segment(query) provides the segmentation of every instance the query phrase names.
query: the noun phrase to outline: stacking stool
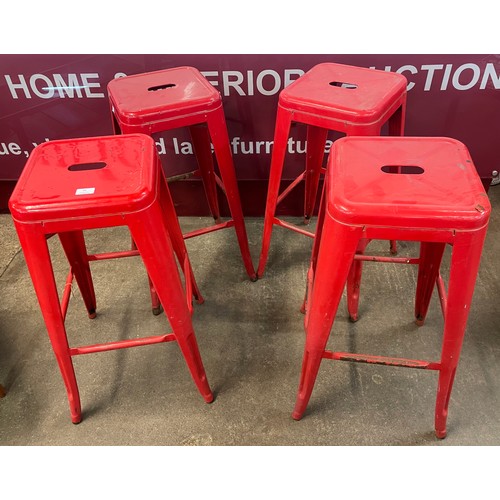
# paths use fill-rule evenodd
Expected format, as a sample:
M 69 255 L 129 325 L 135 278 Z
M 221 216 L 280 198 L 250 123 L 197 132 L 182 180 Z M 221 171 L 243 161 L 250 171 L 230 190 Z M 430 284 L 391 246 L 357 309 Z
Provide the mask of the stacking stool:
M 197 172 L 202 178 L 208 203 L 216 224 L 184 235 L 185 239 L 234 226 L 247 275 L 254 281 L 256 277 L 250 253 L 225 119 L 220 93 L 209 83 L 197 69 L 190 67 L 179 67 L 124 77 L 112 80 L 108 85 L 108 91 L 114 130 L 116 134 L 139 132 L 149 135 L 181 127 L 189 127 L 199 168 Z M 232 219 L 221 224 L 217 195 L 217 184 L 226 195 Z M 221 177 L 215 173 L 210 140 L 212 141 Z
M 336 140 L 329 158 L 325 190 L 318 217 L 318 225 L 311 262 L 305 322 L 306 338 L 300 383 L 293 418 L 301 419 L 309 400 L 322 358 L 434 370 L 439 371 L 439 377 L 435 413 L 435 431 L 439 438 L 445 437 L 449 401 L 462 344 L 491 208 L 489 201 L 466 147 L 458 141 L 446 138 L 390 137 L 349 137 Z M 438 362 L 329 351 L 325 349 L 346 281 L 357 279 L 357 283 L 348 284 L 348 295 L 359 285 L 362 273 L 351 270 L 363 261 L 363 255 L 355 255 L 360 239 L 420 241 L 420 258 L 405 263 L 418 264 L 418 272 L 415 303 L 415 315 L 418 326 L 424 322 L 434 286 L 437 286 L 444 318 L 444 328 L 441 357 Z M 440 274 L 440 264 L 446 244 L 452 245 L 448 291 Z
M 154 142 L 150 137 L 142 134 L 53 141 L 44 143 L 35 148 L 24 169 L 9 201 L 9 206 L 55 354 L 66 386 L 72 422 L 81 422 L 81 405 L 72 359 L 76 355 L 171 341 L 177 341 L 198 389 L 207 403 L 214 400 L 203 367 L 191 321 L 191 297 L 202 300 L 193 277 L 187 252 Z M 73 275 L 77 282 L 90 318 L 96 316 L 96 302 L 89 261 L 140 255 L 174 332 L 158 336 L 77 347 L 69 347 L 65 326 L 65 319 L 70 296 Z M 139 250 L 105 254 L 87 255 L 83 234 L 83 230 L 127 225 Z M 71 267 L 61 301 L 59 299 L 46 238 L 57 233 Z M 174 253 L 185 275 L 186 292 L 184 292 Z
M 402 74 L 332 63 L 324 63 L 315 66 L 279 93 L 279 98 L 267 196 L 261 252 L 257 273 L 258 277 L 263 276 L 268 256 L 273 226 L 275 224 L 313 238 L 313 233 L 275 217 L 276 207 L 301 181 L 305 179 L 304 223 L 308 223 L 314 209 L 322 166 L 326 141 L 329 130 L 340 132 L 347 135 L 368 136 L 380 135 L 383 125 L 388 122 L 388 135 L 403 135 L 405 116 L 407 80 Z M 305 171 L 298 177 L 279 195 L 279 191 L 291 122 L 299 122 L 307 125 L 307 142 Z M 395 241 L 391 246 L 391 252 L 396 253 Z

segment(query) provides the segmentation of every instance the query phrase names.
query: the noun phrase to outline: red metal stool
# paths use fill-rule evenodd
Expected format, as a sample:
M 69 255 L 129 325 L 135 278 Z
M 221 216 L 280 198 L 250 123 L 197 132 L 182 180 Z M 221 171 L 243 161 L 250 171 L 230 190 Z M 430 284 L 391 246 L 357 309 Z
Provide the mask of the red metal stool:
M 214 400 L 203 367 L 191 321 L 191 301 L 192 295 L 199 301 L 203 301 L 194 279 L 184 241 L 153 140 L 144 134 L 53 141 L 44 143 L 35 148 L 28 161 L 9 201 L 9 206 L 55 354 L 65 383 L 73 424 L 81 421 L 81 407 L 78 388 L 71 356 L 170 341 L 177 341 L 200 393 L 207 402 Z M 69 347 L 65 326 L 65 319 L 70 296 L 72 279 L 76 279 L 90 318 L 96 316 L 96 302 L 89 261 L 140 255 L 172 327 L 173 333 L 157 336 L 78 347 Z M 83 234 L 83 230 L 127 225 L 139 250 L 105 254 L 87 255 Z M 71 267 L 61 301 L 59 299 L 46 238 L 57 233 Z M 177 267 L 174 251 L 185 274 L 185 295 Z
M 434 370 L 440 372 L 435 411 L 435 431 L 439 438 L 445 438 L 449 399 L 460 353 L 491 208 L 489 201 L 466 147 L 458 141 L 446 138 L 391 137 L 350 137 L 336 140 L 329 158 L 325 192 L 321 203 L 316 237 L 311 261 L 305 322 L 306 340 L 300 383 L 293 418 L 301 419 L 309 400 L 322 358 Z M 441 359 L 435 362 L 330 351 L 325 349 L 346 281 L 349 296 L 360 286 L 362 255 L 355 255 L 361 239 L 420 241 L 420 257 L 412 260 L 401 258 L 401 262 L 419 264 L 415 303 L 415 315 L 418 326 L 424 322 L 434 286 L 437 286 L 444 318 L 444 328 Z M 447 294 L 440 272 L 441 261 L 446 244 L 452 245 L 452 250 Z M 349 307 L 358 307 L 356 299 Z M 380 261 L 397 260 L 380 257 Z
M 115 134 L 139 132 L 149 135 L 181 127 L 189 127 L 199 168 L 196 173 L 201 175 L 209 206 L 216 224 L 184 235 L 186 239 L 229 227 L 235 228 L 244 265 L 250 278 L 255 281 L 256 277 L 250 253 L 237 184 L 221 97 L 219 93 L 196 68 L 189 67 L 180 67 L 129 76 L 112 80 L 108 85 L 108 91 Z M 232 219 L 221 224 L 217 195 L 217 184 L 226 195 Z M 215 173 L 210 141 L 212 141 L 221 177 Z
M 349 135 L 368 136 L 380 135 L 383 125 L 388 122 L 388 135 L 403 135 L 405 116 L 407 79 L 401 74 L 331 63 L 324 63 L 315 66 L 287 87 L 280 93 L 277 114 L 265 214 L 263 236 L 257 276 L 262 278 L 267 261 L 273 226 L 278 225 L 310 237 L 315 237 L 313 233 L 275 217 L 276 207 L 301 181 L 305 179 L 304 223 L 308 223 L 314 209 L 320 176 L 323 171 L 322 166 L 326 141 L 329 129 Z M 307 146 L 305 171 L 300 175 L 279 195 L 279 191 L 291 122 L 299 122 L 307 125 Z M 395 242 L 390 248 L 395 254 Z

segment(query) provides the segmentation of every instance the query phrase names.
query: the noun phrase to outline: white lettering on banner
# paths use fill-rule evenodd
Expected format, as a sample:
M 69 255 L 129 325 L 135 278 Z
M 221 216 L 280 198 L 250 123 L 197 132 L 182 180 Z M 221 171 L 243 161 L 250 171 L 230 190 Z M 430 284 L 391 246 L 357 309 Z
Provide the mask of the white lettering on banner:
M 158 152 L 158 154 L 162 155 L 167 153 L 166 152 L 165 143 L 163 138 L 159 138 L 159 141 L 155 142 Z
M 106 94 L 99 92 L 93 92 L 89 90 L 92 88 L 99 88 L 101 87 L 100 83 L 96 82 L 89 82 L 89 79 L 95 79 L 100 77 L 97 73 L 82 73 L 81 76 L 85 91 L 88 98 L 104 98 Z
M 500 89 L 500 76 L 497 72 L 493 63 L 487 63 L 484 73 L 483 78 L 480 85 L 480 89 L 485 89 L 487 84 L 488 78 L 491 80 L 495 89 Z
M 249 70 L 248 72 L 247 70 L 248 80 L 248 95 L 254 95 L 253 70 Z
M 58 97 L 65 97 L 65 92 L 68 97 L 75 98 L 75 91 L 77 97 L 96 98 L 104 98 L 106 94 L 91 90 L 101 88 L 101 83 L 92 80 L 99 79 L 99 73 L 84 73 L 78 74 L 72 73 L 67 75 L 67 82 L 61 74 L 54 74 L 50 76 L 41 74 L 33 74 L 27 82 L 25 75 L 18 74 L 16 80 L 10 75 L 4 75 L 7 84 L 13 99 L 18 99 L 21 94 L 19 91 L 23 92 L 25 97 L 29 99 L 34 95 L 43 99 L 49 99 L 54 97 L 57 90 Z
M 397 68 L 385 66 L 384 70 L 404 74 L 408 80 L 408 91 L 416 87 L 416 82 L 411 80 L 420 74 L 424 75 L 423 91 L 427 92 L 433 90 L 445 91 L 450 88 L 462 91 L 475 89 L 483 91 L 487 88 L 500 89 L 500 77 L 499 70 L 493 62 L 488 62 L 483 67 L 474 63 L 465 63 L 458 66 L 451 64 L 424 64 L 419 67 L 407 63 Z M 100 73 L 89 73 L 47 74 L 35 73 L 31 75 L 20 74 L 3 76 L 13 99 L 32 98 L 50 99 L 55 98 L 107 98 L 102 89 L 105 85 L 99 82 Z M 304 74 L 304 70 L 296 68 L 283 70 L 265 69 L 260 71 L 250 70 L 243 72 L 236 70 L 206 71 L 201 72 L 214 87 L 218 88 L 225 97 L 234 95 L 243 96 L 252 96 L 256 95 L 271 96 L 276 95 L 284 88 Z M 124 72 L 115 72 L 114 79 L 126 76 Z M 375 65 L 370 68 L 376 69 Z
M 9 143 L 1 142 L 0 145 L 0 156 L 3 156 L 11 154 L 14 155 L 20 155 L 21 153 L 21 147 L 16 143 Z
M 452 82 L 453 86 L 459 90 L 467 90 L 473 87 L 478 81 L 480 77 L 480 68 L 475 64 L 464 64 L 458 68 L 458 70 L 454 73 Z M 471 69 L 473 73 L 472 78 L 468 84 L 463 84 L 459 81 L 462 74 L 467 69 Z
M 52 98 L 54 95 L 54 88 L 50 79 L 42 74 L 36 74 L 31 76 L 30 81 L 29 79 L 31 89 L 38 97 L 43 98 Z M 46 87 L 44 87 L 40 90 L 37 88 L 37 83 L 40 79 L 45 83 Z
M 422 65 L 419 69 L 412 65 L 405 65 L 393 70 L 391 66 L 385 66 L 384 70 L 399 73 L 409 72 L 415 76 L 420 71 L 427 72 L 426 76 L 423 91 L 431 91 L 437 84 L 441 91 L 448 90 L 451 78 L 451 86 L 457 90 L 469 90 L 475 88 L 481 90 L 485 90 L 490 81 L 495 90 L 500 89 L 500 75 L 497 70 L 494 63 L 486 63 L 483 71 L 478 64 L 472 63 L 465 63 L 456 68 L 451 64 L 444 65 L 442 64 Z M 415 83 L 408 77 L 409 82 L 407 88 L 408 91 L 415 87 Z M 376 69 L 375 65 L 370 69 Z M 479 86 L 477 85 L 480 80 Z
M 421 68 L 428 71 L 426 79 L 424 86 L 424 91 L 426 91 L 430 90 L 432 81 L 434 75 L 434 71 L 437 70 L 441 70 L 443 67 L 443 65 L 423 65 Z
M 299 69 L 285 69 L 284 72 L 284 87 L 288 87 L 287 86 L 305 73 L 303 70 Z M 291 78 L 292 74 L 296 76 L 296 78 Z
M 250 96 L 255 95 L 255 88 L 259 94 L 268 96 L 277 94 L 280 90 L 288 85 L 297 78 L 305 73 L 300 69 L 284 69 L 283 79 L 277 71 L 271 69 L 267 69 L 259 72 L 256 77 L 253 70 L 248 70 L 245 74 L 239 71 L 227 70 L 221 72 L 215 71 L 203 71 L 201 72 L 214 87 L 221 87 L 221 93 L 225 96 L 229 96 L 235 92 L 241 96 Z
M 14 155 L 17 156 L 24 154 L 27 159 L 30 153 L 28 150 L 23 150 L 19 144 L 12 142 L 9 143 L 5 142 L 0 142 L 0 156 Z M 37 143 L 32 142 L 33 147 L 37 147 Z M 50 139 L 45 138 L 46 143 Z
M 27 98 L 31 98 L 26 81 L 23 75 L 18 75 L 19 79 L 20 79 L 20 83 L 14 83 L 11 78 L 10 75 L 5 75 L 5 79 L 6 81 L 12 96 L 14 99 L 18 99 L 18 95 L 17 94 L 16 89 L 20 89 L 24 91 L 26 99 Z
M 279 75 L 276 71 L 272 70 L 267 70 L 260 73 L 259 74 L 256 80 L 256 85 L 261 94 L 266 95 L 272 95 L 277 94 L 281 87 L 281 79 Z M 274 86 L 270 90 L 264 89 L 263 81 L 265 76 L 271 76 L 274 80 Z
M 240 85 L 243 81 L 243 74 L 238 71 L 225 71 L 224 74 L 225 75 L 223 81 L 224 95 L 229 95 L 229 89 L 230 87 L 234 88 L 239 95 L 245 95 L 244 91 L 242 90 Z M 232 80 L 233 76 L 236 79 Z
M 449 80 L 451 72 L 452 66 L 451 64 L 447 64 L 445 70 L 443 77 L 443 79 L 441 85 L 440 90 L 446 90 Z
M 55 86 L 58 92 L 59 97 L 64 98 L 66 93 L 69 98 L 74 98 L 75 90 L 78 97 L 81 98 L 82 96 L 82 88 L 79 84 L 76 74 L 68 74 L 68 79 L 67 84 L 60 74 L 54 74 L 54 80 Z
M 271 154 L 272 151 L 273 141 L 242 141 L 241 137 L 237 136 L 232 138 L 230 142 L 231 150 L 233 155 Z M 175 136 L 172 141 L 174 155 L 193 155 L 193 147 L 191 142 L 187 141 L 180 142 Z M 287 144 L 287 151 L 291 154 L 306 154 L 307 140 L 297 140 L 293 138 L 289 138 Z M 156 144 L 159 154 L 166 154 L 165 141 L 161 138 Z M 333 141 L 327 139 L 325 146 L 325 153 L 329 152 Z M 212 143 L 212 152 L 214 151 Z
M 403 74 L 404 72 L 408 71 L 413 74 L 419 73 L 416 67 L 412 65 L 404 65 L 397 70 L 397 73 Z M 414 82 L 409 82 L 407 86 L 407 91 L 411 90 L 414 86 Z M 388 67 L 386 67 L 385 71 L 389 71 L 391 70 L 386 68 Z

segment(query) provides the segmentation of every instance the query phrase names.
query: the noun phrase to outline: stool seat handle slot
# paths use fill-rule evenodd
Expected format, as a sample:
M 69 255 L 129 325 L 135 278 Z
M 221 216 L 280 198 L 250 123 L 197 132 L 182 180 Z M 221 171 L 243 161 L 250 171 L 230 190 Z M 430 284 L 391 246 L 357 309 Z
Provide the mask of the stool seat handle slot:
M 381 167 L 382 172 L 389 174 L 404 174 L 419 175 L 424 173 L 426 171 L 422 167 L 410 165 L 386 165 Z
M 355 89 L 359 86 L 356 84 L 344 82 L 334 81 L 332 81 L 328 83 L 330 86 L 343 88 L 348 89 Z
M 89 163 L 82 163 L 70 165 L 67 170 L 74 172 L 79 171 L 99 170 L 107 166 L 108 165 L 104 162 L 91 162 Z
M 162 90 L 175 87 L 177 85 L 173 83 L 166 83 L 168 84 L 164 84 L 150 87 L 146 90 L 151 91 L 155 91 Z

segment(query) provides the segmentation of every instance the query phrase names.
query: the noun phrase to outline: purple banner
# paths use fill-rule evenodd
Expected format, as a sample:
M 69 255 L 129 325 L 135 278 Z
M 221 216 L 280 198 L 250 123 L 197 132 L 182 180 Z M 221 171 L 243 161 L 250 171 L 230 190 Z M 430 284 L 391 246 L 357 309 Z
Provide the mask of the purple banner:
M 406 134 L 414 136 L 448 136 L 463 141 L 468 147 L 482 179 L 491 179 L 492 171 L 500 169 L 498 126 L 500 122 L 500 55 L 199 55 L 102 55 L 0 55 L 0 180 L 17 180 L 34 145 L 47 140 L 112 134 L 106 86 L 111 79 L 126 75 L 185 65 L 197 67 L 222 94 L 238 180 L 267 180 L 268 176 L 278 96 L 282 88 L 319 62 L 335 62 L 403 73 L 408 79 Z M 177 130 L 155 136 L 167 176 L 195 170 L 196 165 L 187 131 Z M 299 124 L 292 129 L 283 179 L 291 179 L 304 169 L 305 127 Z M 332 133 L 329 140 L 338 137 Z

